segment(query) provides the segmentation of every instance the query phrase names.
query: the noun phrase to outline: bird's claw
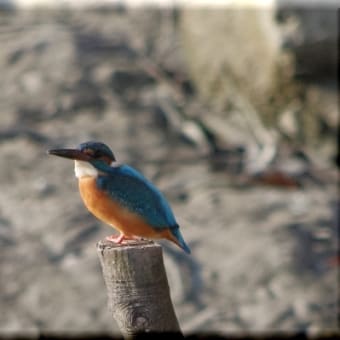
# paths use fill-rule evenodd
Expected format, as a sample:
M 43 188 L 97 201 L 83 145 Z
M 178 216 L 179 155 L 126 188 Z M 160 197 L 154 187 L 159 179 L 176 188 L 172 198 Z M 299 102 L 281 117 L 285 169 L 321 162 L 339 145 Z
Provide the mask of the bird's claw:
M 114 243 L 120 244 L 122 243 L 124 239 L 126 239 L 125 235 L 121 234 L 119 236 L 111 235 L 106 237 L 106 240 Z
M 113 235 L 111 235 L 106 237 L 106 240 L 114 243 L 119 244 L 123 243 L 124 240 L 143 240 L 143 238 L 136 236 L 129 236 L 129 237 L 123 234 L 121 234 L 117 236 Z

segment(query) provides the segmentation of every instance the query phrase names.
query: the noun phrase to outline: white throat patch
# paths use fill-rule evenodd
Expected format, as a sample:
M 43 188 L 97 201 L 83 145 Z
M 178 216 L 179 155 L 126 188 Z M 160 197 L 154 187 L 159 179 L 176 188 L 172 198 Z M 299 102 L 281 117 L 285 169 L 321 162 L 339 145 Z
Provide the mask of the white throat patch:
M 74 169 L 75 171 L 75 175 L 77 178 L 86 177 L 84 176 L 97 177 L 98 175 L 98 170 L 89 163 L 87 162 L 75 160 L 75 165 Z

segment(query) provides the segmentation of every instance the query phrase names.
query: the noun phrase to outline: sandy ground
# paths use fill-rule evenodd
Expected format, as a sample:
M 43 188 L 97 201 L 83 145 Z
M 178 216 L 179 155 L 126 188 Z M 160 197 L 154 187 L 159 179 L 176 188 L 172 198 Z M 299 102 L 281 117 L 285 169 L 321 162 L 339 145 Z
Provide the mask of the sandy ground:
M 111 13 L 100 11 L 91 13 L 73 12 L 28 12 L 0 14 L 0 155 L 1 159 L 0 224 L 0 335 L 17 333 L 35 335 L 44 333 L 95 334 L 99 333 L 118 334 L 118 329 L 107 308 L 106 294 L 95 244 L 112 231 L 87 213 L 80 200 L 71 162 L 47 156 L 46 151 L 49 147 L 72 146 L 90 139 L 101 140 L 112 146 L 118 160 L 134 165 L 155 182 L 170 201 L 185 238 L 192 249 L 191 257 L 163 241 L 165 261 L 175 308 L 184 333 L 211 332 L 222 334 L 238 334 L 264 332 L 304 332 L 316 334 L 338 331 L 338 294 L 337 287 L 338 267 L 334 261 L 338 238 L 337 227 L 338 201 L 336 183 L 332 178 L 324 182 L 310 181 L 302 187 L 292 189 L 250 185 L 235 185 L 233 177 L 223 170 L 215 170 L 207 159 L 200 156 L 201 150 L 169 126 L 159 104 L 173 95 L 165 83 L 157 81 L 143 69 L 140 56 L 152 52 L 155 62 L 162 61 L 162 66 L 186 79 L 186 69 L 180 47 L 168 25 L 163 24 L 167 17 L 151 11 L 141 13 L 121 11 Z

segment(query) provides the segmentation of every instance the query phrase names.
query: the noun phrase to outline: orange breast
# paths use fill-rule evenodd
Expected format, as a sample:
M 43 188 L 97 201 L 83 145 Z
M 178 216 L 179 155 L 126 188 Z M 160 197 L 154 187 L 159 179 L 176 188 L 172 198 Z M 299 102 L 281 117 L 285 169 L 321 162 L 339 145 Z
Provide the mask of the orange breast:
M 121 206 L 107 194 L 96 187 L 96 179 L 93 177 L 83 177 L 79 179 L 79 187 L 80 193 L 85 205 L 89 211 L 99 219 L 115 228 L 128 237 L 135 236 L 158 239 L 156 238 L 165 238 L 174 242 L 177 244 L 177 241 L 167 228 L 158 230 L 149 225 L 138 215 Z

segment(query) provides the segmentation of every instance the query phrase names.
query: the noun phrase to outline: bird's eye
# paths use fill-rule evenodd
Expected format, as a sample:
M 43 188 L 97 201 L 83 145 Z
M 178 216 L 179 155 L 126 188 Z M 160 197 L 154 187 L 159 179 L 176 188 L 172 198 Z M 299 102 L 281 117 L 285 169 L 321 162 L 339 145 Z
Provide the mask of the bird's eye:
M 95 158 L 100 158 L 102 155 L 100 151 L 98 150 L 96 150 L 93 154 L 92 156 Z

